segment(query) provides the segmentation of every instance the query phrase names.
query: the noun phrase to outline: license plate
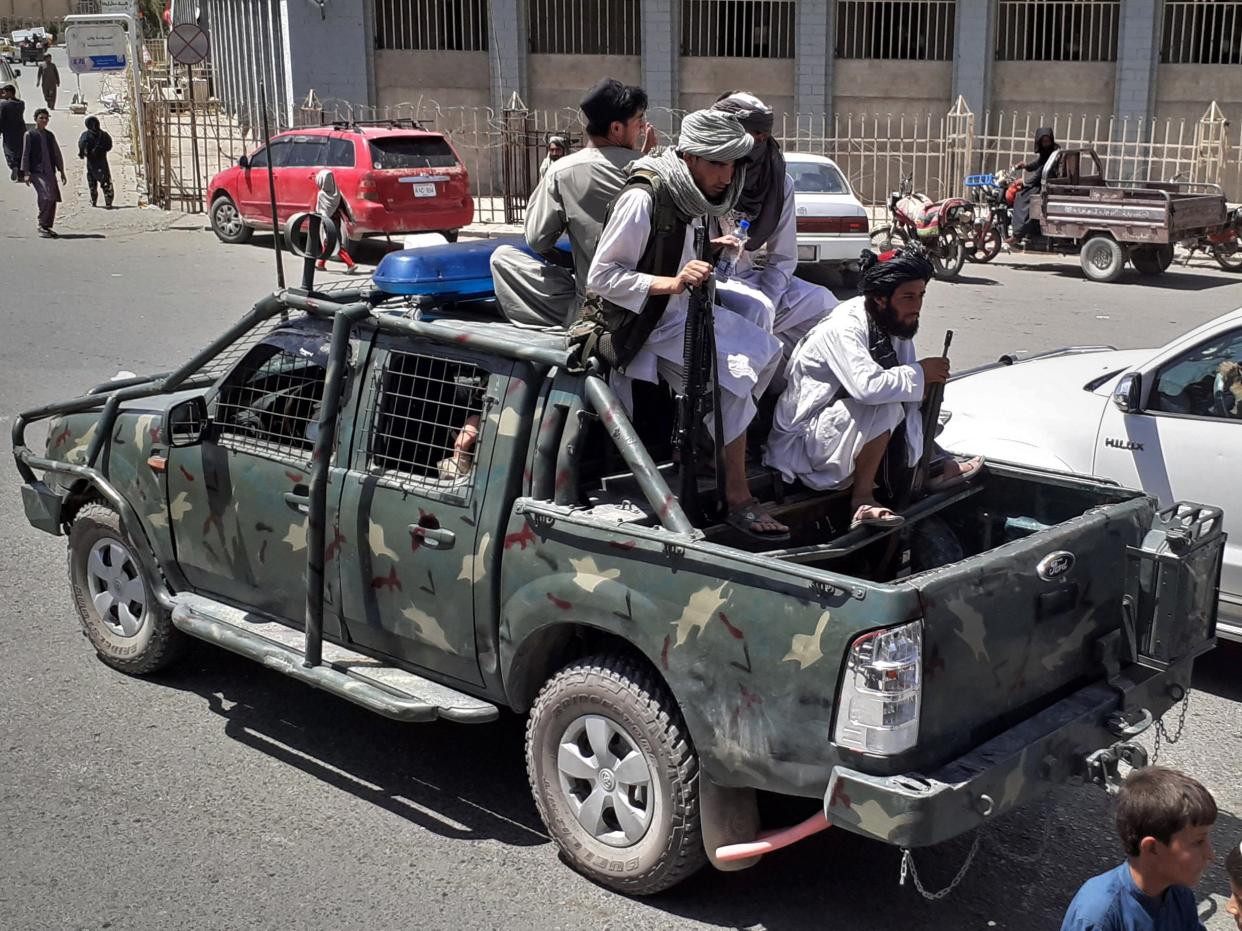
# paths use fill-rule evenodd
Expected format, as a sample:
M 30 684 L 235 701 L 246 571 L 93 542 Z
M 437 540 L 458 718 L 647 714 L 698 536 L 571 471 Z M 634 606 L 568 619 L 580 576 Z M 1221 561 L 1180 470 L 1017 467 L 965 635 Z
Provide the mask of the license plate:
M 817 259 L 817 248 L 814 246 L 799 245 L 797 248 L 797 257 L 799 262 L 815 262 Z
M 434 197 L 436 194 L 436 187 L 434 183 L 416 183 L 413 185 L 414 191 L 414 196 L 419 198 L 426 197 Z

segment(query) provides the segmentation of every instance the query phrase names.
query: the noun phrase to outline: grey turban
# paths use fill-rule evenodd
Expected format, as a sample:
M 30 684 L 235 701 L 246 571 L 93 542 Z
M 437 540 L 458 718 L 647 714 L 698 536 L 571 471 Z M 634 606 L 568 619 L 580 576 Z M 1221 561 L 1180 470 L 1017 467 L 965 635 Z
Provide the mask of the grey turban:
M 686 115 L 682 122 L 676 148 L 681 153 L 694 155 L 718 162 L 730 162 L 739 160 L 749 154 L 754 142 L 740 121 L 734 115 L 718 110 L 698 110 Z
M 771 133 L 774 126 L 774 111 L 761 100 L 748 92 L 741 91 L 730 94 L 714 104 L 713 109 L 729 113 L 735 116 L 749 132 Z

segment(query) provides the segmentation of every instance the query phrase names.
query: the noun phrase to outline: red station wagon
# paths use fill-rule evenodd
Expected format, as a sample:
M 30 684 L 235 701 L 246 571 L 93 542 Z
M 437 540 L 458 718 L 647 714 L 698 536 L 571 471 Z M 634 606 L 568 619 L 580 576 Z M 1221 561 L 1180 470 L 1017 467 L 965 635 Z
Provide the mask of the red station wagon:
M 448 138 L 407 121 L 376 124 L 353 123 L 285 131 L 271 138 L 270 147 L 261 146 L 210 180 L 205 203 L 213 230 L 224 243 L 244 243 L 255 229 L 271 229 L 271 213 L 267 166 L 270 154 L 275 186 L 278 218 L 282 226 L 294 214 L 314 209 L 317 191 L 314 177 L 323 168 L 333 169 L 347 218 L 343 237 L 353 243 L 369 235 L 437 231 L 455 241 L 459 229 L 472 221 L 474 210 L 467 171 Z

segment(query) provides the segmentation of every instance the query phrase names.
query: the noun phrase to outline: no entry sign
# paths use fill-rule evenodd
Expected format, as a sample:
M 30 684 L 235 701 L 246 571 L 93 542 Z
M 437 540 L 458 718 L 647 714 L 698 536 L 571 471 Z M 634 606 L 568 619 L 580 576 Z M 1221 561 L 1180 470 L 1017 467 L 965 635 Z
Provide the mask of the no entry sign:
M 197 25 L 190 22 L 173 27 L 167 39 L 167 49 L 169 57 L 176 63 L 187 65 L 198 64 L 207 59 L 209 52 L 209 40 L 207 34 Z

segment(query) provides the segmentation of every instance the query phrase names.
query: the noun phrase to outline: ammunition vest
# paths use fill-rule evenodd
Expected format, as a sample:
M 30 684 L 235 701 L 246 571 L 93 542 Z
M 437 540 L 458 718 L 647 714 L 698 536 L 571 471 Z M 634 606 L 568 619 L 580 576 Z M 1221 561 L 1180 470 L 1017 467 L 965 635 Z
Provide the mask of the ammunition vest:
M 639 351 L 659 322 L 667 306 L 670 295 L 649 295 L 638 314 L 598 295 L 590 294 L 584 304 L 581 322 L 573 329 L 584 344 L 582 358 L 597 356 L 610 366 L 622 371 Z M 686 228 L 691 220 L 679 211 L 660 177 L 654 172 L 640 169 L 633 172 L 609 207 L 604 223 L 605 229 L 619 198 L 631 189 L 640 188 L 649 191 L 653 199 L 652 232 L 634 270 L 655 276 L 674 277 L 680 270 Z

